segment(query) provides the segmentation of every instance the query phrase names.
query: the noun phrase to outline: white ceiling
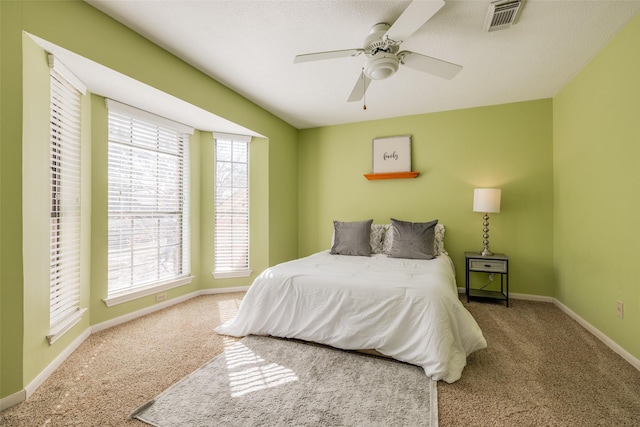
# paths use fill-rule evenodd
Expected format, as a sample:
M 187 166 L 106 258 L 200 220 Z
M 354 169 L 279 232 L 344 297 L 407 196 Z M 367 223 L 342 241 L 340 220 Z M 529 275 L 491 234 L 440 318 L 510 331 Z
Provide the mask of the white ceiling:
M 486 33 L 483 28 L 490 0 L 448 1 L 439 12 L 402 44 L 401 48 L 462 65 L 464 69 L 452 80 L 446 80 L 403 67 L 389 79 L 372 82 L 366 94 L 366 111 L 361 102 L 346 102 L 365 62 L 362 56 L 294 64 L 293 59 L 298 54 L 362 47 L 371 26 L 380 22 L 394 23 L 410 1 L 341 1 L 331 0 L 289 1 L 85 0 L 89 3 L 210 76 L 296 127 L 306 128 L 553 97 L 640 9 L 640 1 L 613 1 L 527 0 L 517 23 L 507 30 Z

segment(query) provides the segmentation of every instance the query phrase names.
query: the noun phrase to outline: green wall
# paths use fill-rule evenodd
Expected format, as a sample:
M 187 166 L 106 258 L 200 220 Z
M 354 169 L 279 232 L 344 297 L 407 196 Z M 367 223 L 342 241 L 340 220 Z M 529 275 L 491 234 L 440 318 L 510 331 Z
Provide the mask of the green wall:
M 38 373 L 45 369 L 50 361 L 48 355 L 55 355 L 72 343 L 75 338 L 89 327 L 89 316 L 85 315 L 72 331 L 64 335 L 51 346 L 44 337 L 49 333 L 49 317 L 50 297 L 48 288 L 50 256 L 50 149 L 49 145 L 50 125 L 50 81 L 47 54 L 27 35 L 23 33 L 23 120 L 29 126 L 24 126 L 22 139 L 23 159 L 22 167 L 23 219 L 22 240 L 24 255 L 23 261 L 24 281 L 24 331 L 23 335 L 24 371 Z M 83 120 L 81 154 L 82 158 L 81 219 L 81 250 L 80 307 L 89 307 L 89 274 L 91 267 L 90 235 L 91 217 L 91 129 L 89 120 Z M 90 113 L 90 96 L 84 96 L 82 110 Z
M 103 97 L 87 94 L 83 107 L 83 126 L 89 139 L 84 155 L 90 170 L 84 176 L 83 201 L 88 203 L 83 221 L 83 251 L 82 304 L 90 308 L 83 321 L 50 347 L 44 337 L 48 329 L 48 281 L 40 262 L 48 237 L 37 192 L 43 192 L 44 174 L 31 174 L 43 160 L 48 138 L 48 71 L 45 54 L 24 32 L 30 33 L 266 136 L 251 143 L 251 264 L 254 274 L 249 278 L 216 280 L 211 276 L 213 236 L 210 229 L 213 186 L 213 143 L 211 133 L 195 132 L 191 146 L 191 215 L 193 284 L 167 291 L 168 300 L 201 289 L 249 285 L 255 275 L 268 266 L 297 257 L 297 129 L 203 74 L 82 1 L 0 1 L 1 32 L 0 95 L 1 145 L 0 270 L 0 399 L 22 391 L 89 326 L 154 305 L 153 295 L 107 309 L 102 300 L 106 295 L 106 211 L 107 189 L 106 155 L 107 115 Z
M 1 182 L 0 229 L 2 233 L 0 240 L 0 377 L 0 398 L 16 392 L 22 387 L 23 357 L 22 339 L 23 315 L 22 229 L 21 165 L 22 161 L 22 37 L 20 21 L 21 4 L 14 2 L 0 2 L 0 45 L 0 82 L 1 86 L 0 107 L 0 170 Z
M 636 357 L 640 359 L 640 281 L 636 270 L 640 255 L 640 117 L 640 13 L 554 98 L 553 106 L 554 130 L 554 268 L 556 272 L 556 297 L 580 316 Z M 624 319 L 616 317 L 616 301 L 624 302 Z
M 456 266 L 458 286 L 464 287 L 464 251 L 482 250 L 482 214 L 472 212 L 473 189 L 477 187 L 497 187 L 502 189 L 501 212 L 490 216 L 490 243 L 494 252 L 504 252 L 510 256 L 510 291 L 539 295 L 553 295 L 552 248 L 552 116 L 551 99 L 406 117 L 303 130 L 299 133 L 299 251 L 302 256 L 330 247 L 333 220 L 349 221 L 373 218 L 375 223 L 388 223 L 390 217 L 412 221 L 438 220 L 446 226 L 446 247 Z M 371 172 L 372 138 L 407 134 L 412 135 L 412 169 L 421 173 L 417 178 L 367 181 L 362 175 Z

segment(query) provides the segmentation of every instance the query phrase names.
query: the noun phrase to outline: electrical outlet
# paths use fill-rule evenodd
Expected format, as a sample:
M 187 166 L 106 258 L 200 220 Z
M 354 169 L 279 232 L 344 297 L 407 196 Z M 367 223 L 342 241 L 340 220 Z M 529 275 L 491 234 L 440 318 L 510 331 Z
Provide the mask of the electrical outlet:
M 166 293 L 156 294 L 156 302 L 160 302 L 166 300 L 167 295 Z
M 617 303 L 616 312 L 617 317 L 622 318 L 624 317 L 624 303 L 620 301 L 615 302 Z

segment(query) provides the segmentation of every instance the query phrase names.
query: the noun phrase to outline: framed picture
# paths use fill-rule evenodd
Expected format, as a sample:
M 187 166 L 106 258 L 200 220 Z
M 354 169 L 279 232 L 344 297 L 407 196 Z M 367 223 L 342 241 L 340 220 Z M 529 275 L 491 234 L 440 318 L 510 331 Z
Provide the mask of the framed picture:
M 372 152 L 373 156 L 373 173 L 406 172 L 411 171 L 411 135 L 405 135 L 403 136 L 396 136 L 373 139 Z

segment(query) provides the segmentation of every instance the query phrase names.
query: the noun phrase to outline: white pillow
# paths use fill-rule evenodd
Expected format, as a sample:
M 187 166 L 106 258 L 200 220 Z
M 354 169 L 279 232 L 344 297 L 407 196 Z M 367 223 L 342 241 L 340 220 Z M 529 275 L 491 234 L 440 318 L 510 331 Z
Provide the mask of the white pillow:
M 443 254 L 448 255 L 447 251 L 445 250 L 444 241 L 445 228 L 443 224 L 438 223 L 435 228 L 435 250 L 436 256 Z
M 375 254 L 384 253 L 383 249 L 384 239 L 385 235 L 390 226 L 389 224 L 372 224 L 371 227 L 370 241 L 371 249 L 371 254 Z

